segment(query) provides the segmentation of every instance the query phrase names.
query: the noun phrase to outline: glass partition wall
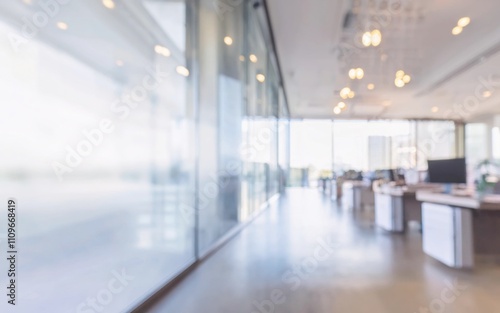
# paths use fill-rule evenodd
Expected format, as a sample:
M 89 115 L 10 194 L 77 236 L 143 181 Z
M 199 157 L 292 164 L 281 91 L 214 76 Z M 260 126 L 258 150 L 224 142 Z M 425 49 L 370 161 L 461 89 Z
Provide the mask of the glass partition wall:
M 279 189 L 288 172 L 288 111 L 276 64 L 271 62 L 271 47 L 256 15 L 260 13 L 245 1 L 232 1 L 216 7 L 212 0 L 72 1 L 53 1 L 49 8 L 44 1 L 6 1 L 0 5 L 0 86 L 4 100 L 0 105 L 0 191 L 2 199 L 14 198 L 19 201 L 18 241 L 22 243 L 22 257 L 18 260 L 23 276 L 18 292 L 24 297 L 18 308 L 24 312 L 123 312 L 137 305 L 211 249 L 236 227 L 249 220 Z M 6 225 L 6 216 L 1 214 L 0 223 Z M 6 233 L 0 233 L 0 240 L 6 242 Z M 0 277 L 0 284 L 5 285 L 7 277 Z M 7 258 L 3 249 L 0 258 Z

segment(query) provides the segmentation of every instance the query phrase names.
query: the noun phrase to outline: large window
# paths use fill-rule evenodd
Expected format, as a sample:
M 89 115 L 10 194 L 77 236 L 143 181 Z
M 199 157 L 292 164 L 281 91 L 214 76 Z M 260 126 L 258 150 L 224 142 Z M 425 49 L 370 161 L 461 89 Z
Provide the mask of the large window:
M 192 13 L 183 1 L 122 1 L 112 10 L 103 6 L 100 1 L 73 1 L 63 7 L 44 27 L 36 28 L 44 11 L 34 2 L 30 5 L 20 1 L 1 3 L 1 11 L 5 16 L 20 22 L 24 16 L 35 20 L 24 29 L 1 20 L 0 27 L 3 33 L 24 38 L 24 42 L 1 40 L 0 60 L 3 102 L 0 106 L 2 155 L 0 165 L 2 198 L 13 197 L 19 199 L 19 240 L 22 244 L 20 286 L 23 299 L 19 305 L 22 312 L 61 312 L 92 309 L 118 313 L 146 296 L 151 289 L 162 284 L 184 266 L 194 259 L 194 215 L 183 215 L 181 208 L 194 206 L 195 167 L 194 122 L 190 69 L 192 62 L 190 55 L 192 45 L 187 20 Z M 31 26 L 33 38 L 24 34 Z M 88 297 L 98 299 L 92 304 Z M 1 277 L 3 286 L 7 277 Z
M 343 121 L 334 121 L 333 126 L 333 146 L 334 164 L 336 172 L 341 172 L 349 170 L 364 171 L 369 171 L 392 168 L 411 168 L 414 164 L 416 149 L 412 139 L 412 122 L 408 121 L 368 121 L 358 120 L 350 121 L 347 120 Z
M 3 1 L 0 7 L 0 82 L 3 100 L 0 104 L 0 193 L 2 199 L 15 198 L 19 201 L 20 282 L 18 291 L 22 298 L 18 308 L 23 312 L 124 312 L 140 302 L 191 264 L 241 222 L 246 220 L 279 190 L 278 147 L 280 139 L 287 142 L 288 133 L 278 131 L 279 73 L 271 60 L 269 47 L 252 7 L 241 2 L 222 12 L 212 1 L 170 0 L 89 0 L 52 2 L 51 14 L 46 13 L 38 1 Z M 255 137 L 260 141 L 250 156 L 245 150 Z M 7 275 L 0 277 L 0 285 L 7 286 Z M 0 224 L 6 225 L 5 214 L 0 214 Z M 0 311 L 7 311 L 3 300 Z
M 455 124 L 451 121 L 419 121 L 417 125 L 417 141 L 418 149 L 417 160 L 419 169 L 427 169 L 427 159 L 439 159 L 456 158 L 456 145 Z
M 314 182 L 319 178 L 332 176 L 332 171 L 338 174 L 351 170 L 360 171 L 374 171 L 384 169 L 396 168 L 426 170 L 428 159 L 454 158 L 457 154 L 455 122 L 449 121 L 378 120 L 374 121 L 358 120 L 292 120 L 291 125 L 291 185 L 306 185 L 307 181 Z M 469 136 L 473 135 L 472 131 Z

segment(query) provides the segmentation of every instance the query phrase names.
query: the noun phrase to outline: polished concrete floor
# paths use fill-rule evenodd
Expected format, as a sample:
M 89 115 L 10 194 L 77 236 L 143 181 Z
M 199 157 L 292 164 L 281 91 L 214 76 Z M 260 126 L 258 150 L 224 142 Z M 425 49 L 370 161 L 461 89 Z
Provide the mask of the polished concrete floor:
M 212 313 L 279 312 L 293 313 L 344 312 L 348 313 L 365 312 L 385 313 L 442 312 L 464 313 L 469 312 L 500 312 L 500 261 L 479 258 L 475 271 L 463 271 L 450 269 L 422 253 L 421 236 L 417 229 L 403 235 L 394 235 L 375 228 L 373 224 L 373 212 L 368 209 L 360 213 L 346 210 L 317 191 L 310 189 L 290 189 L 277 205 L 264 213 L 219 251 L 200 265 L 147 312 Z

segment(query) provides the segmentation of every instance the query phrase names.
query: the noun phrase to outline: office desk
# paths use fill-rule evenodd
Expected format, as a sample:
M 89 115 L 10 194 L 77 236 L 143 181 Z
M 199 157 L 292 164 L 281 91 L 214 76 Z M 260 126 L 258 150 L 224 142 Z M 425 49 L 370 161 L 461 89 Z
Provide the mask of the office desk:
M 365 207 L 373 204 L 373 198 L 374 196 L 371 187 L 362 181 L 345 181 L 342 185 L 342 203 L 345 208 L 357 210 L 363 209 Z
M 385 185 L 374 187 L 375 197 L 375 224 L 382 229 L 392 232 L 404 232 L 409 221 L 414 221 L 421 222 L 421 204 L 416 198 L 416 194 L 417 190 L 436 190 L 437 186 L 433 185 L 421 185 L 400 187 Z
M 434 193 L 421 191 L 416 194 L 416 199 L 422 202 L 423 248 L 425 253 L 453 268 L 474 268 L 474 258 L 475 254 L 500 255 L 500 202 L 486 201 L 481 201 L 473 197 L 456 196 L 448 194 Z

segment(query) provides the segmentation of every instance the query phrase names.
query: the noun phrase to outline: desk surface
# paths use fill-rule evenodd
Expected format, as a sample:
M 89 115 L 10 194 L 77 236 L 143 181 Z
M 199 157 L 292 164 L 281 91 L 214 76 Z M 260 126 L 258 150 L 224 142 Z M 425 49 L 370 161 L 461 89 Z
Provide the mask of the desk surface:
M 363 181 L 350 181 L 348 180 L 343 182 L 342 186 L 348 188 L 357 188 L 370 187 Z
M 378 193 L 392 196 L 396 197 L 409 196 L 415 196 L 417 192 L 422 190 L 429 191 L 435 191 L 442 190 L 441 186 L 429 184 L 421 184 L 423 185 L 403 186 L 394 186 L 386 185 L 378 186 L 374 187 L 374 192 Z
M 418 201 L 434 203 L 447 205 L 465 208 L 471 209 L 482 210 L 500 210 L 500 201 L 489 200 L 486 198 L 485 200 L 481 201 L 474 197 L 470 196 L 459 196 L 441 193 L 432 192 L 428 191 L 419 191 L 415 194 Z

